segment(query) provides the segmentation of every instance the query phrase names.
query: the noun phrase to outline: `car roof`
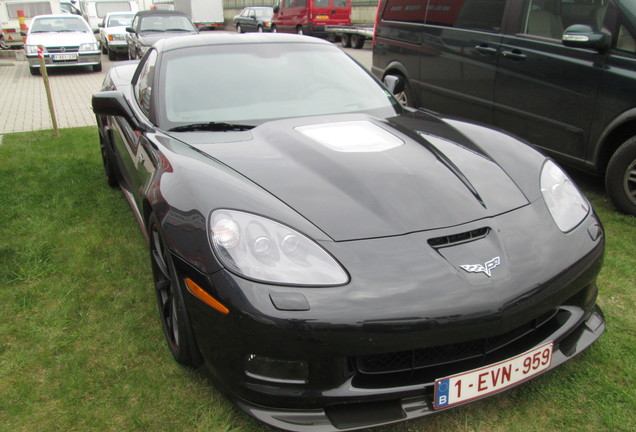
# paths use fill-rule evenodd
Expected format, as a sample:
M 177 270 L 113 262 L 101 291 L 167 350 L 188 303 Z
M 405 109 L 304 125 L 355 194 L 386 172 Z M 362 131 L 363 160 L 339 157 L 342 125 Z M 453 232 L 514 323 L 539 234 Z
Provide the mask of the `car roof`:
M 105 16 L 120 15 L 134 15 L 135 13 L 136 12 L 128 11 L 119 11 L 115 12 L 110 12 Z
M 147 11 L 140 11 L 136 13 L 136 16 L 140 16 L 141 17 L 145 16 L 168 15 L 174 15 L 187 16 L 185 13 L 177 11 L 161 10 L 149 10 Z
M 34 16 L 33 19 L 46 18 L 67 18 L 80 19 L 84 21 L 83 17 L 77 15 L 71 14 L 45 14 L 41 15 Z
M 312 37 L 293 34 L 273 33 L 257 33 L 237 34 L 227 33 L 201 34 L 171 38 L 162 39 L 155 43 L 155 47 L 160 51 L 212 45 L 231 45 L 248 44 L 271 43 L 278 43 L 285 44 L 298 43 L 333 46 L 332 44 L 324 40 Z

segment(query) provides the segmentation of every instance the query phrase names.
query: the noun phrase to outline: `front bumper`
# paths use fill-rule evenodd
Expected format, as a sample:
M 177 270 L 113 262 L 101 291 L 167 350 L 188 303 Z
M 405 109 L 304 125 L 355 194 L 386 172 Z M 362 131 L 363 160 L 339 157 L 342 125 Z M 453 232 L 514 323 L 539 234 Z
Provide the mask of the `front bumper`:
M 270 425 L 293 431 L 347 430 L 392 423 L 433 413 L 434 380 L 505 360 L 548 342 L 555 342 L 551 370 L 584 350 L 605 331 L 604 315 L 595 304 L 597 295 L 596 277 L 602 265 L 604 250 L 602 227 L 593 213 L 568 235 L 557 230 L 544 205 L 535 203 L 504 215 L 438 231 L 415 233 L 400 237 L 328 244 L 327 248 L 351 274 L 351 282 L 344 287 L 314 288 L 275 286 L 244 280 L 224 270 L 210 275 L 201 274 L 181 258 L 175 257 L 182 275 L 191 278 L 230 309 L 230 315 L 221 315 L 184 291 L 184 298 L 198 346 L 209 367 L 213 382 L 246 413 Z M 289 363 L 298 374 L 291 377 L 252 371 L 248 362 L 255 357 Z M 441 248 L 429 247 L 431 240 L 486 227 L 490 230 L 484 238 Z M 491 275 L 463 272 L 459 264 L 482 263 L 498 254 L 502 263 Z M 533 231 L 533 236 L 507 234 Z
M 101 51 L 90 51 L 92 52 L 73 53 L 77 54 L 76 58 L 63 60 L 54 60 L 49 53 L 44 53 L 44 58 L 46 67 L 84 66 L 89 66 L 101 64 Z M 26 55 L 26 57 L 30 67 L 40 67 L 40 60 L 37 55 Z

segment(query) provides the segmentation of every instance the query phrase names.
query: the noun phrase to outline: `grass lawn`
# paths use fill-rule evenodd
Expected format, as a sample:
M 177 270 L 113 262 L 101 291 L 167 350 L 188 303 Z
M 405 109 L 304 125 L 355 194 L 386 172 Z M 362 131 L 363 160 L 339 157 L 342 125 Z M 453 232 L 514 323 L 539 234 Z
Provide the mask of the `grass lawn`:
M 206 379 L 203 373 L 182 368 L 174 362 L 164 342 L 154 296 L 146 244 L 134 216 L 121 192 L 106 185 L 101 164 L 96 127 L 61 130 L 61 138 L 52 138 L 50 131 L 4 135 L 0 150 L 0 431 L 272 431 L 232 407 Z M 599 303 L 605 313 L 609 329 L 589 350 L 560 368 L 501 395 L 429 417 L 375 430 L 379 431 L 629 431 L 636 431 L 636 218 L 616 213 L 598 187 L 590 183 L 582 185 L 605 225 L 607 241 L 605 265 L 599 280 Z

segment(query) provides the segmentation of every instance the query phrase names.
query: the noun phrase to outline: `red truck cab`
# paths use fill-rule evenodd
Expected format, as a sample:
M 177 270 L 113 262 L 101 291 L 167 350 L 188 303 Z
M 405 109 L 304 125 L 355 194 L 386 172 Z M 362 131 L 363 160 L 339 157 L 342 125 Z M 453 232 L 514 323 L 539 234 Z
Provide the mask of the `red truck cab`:
M 325 25 L 345 25 L 347 26 L 351 24 L 351 0 L 276 0 L 274 7 L 274 14 L 272 20 L 272 31 L 303 34 L 315 36 L 326 36 Z

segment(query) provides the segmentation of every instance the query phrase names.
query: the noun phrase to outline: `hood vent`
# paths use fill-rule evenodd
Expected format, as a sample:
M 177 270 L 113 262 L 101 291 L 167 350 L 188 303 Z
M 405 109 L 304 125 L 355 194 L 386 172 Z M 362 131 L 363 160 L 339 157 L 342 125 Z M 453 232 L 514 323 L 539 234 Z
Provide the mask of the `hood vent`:
M 490 231 L 490 228 L 486 227 L 481 228 L 466 232 L 433 238 L 429 239 L 428 243 L 431 247 L 436 248 L 446 247 L 469 242 L 486 237 Z

